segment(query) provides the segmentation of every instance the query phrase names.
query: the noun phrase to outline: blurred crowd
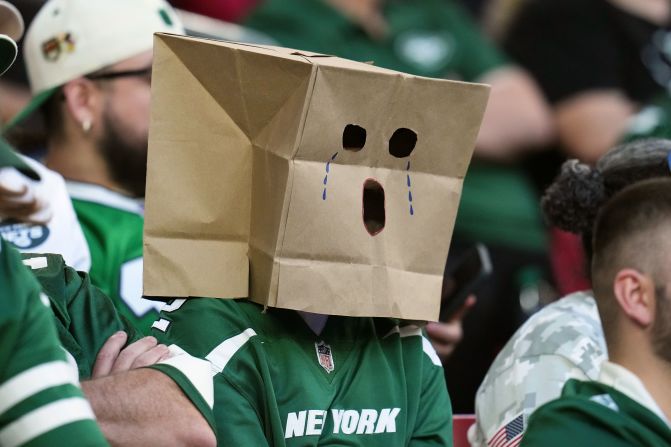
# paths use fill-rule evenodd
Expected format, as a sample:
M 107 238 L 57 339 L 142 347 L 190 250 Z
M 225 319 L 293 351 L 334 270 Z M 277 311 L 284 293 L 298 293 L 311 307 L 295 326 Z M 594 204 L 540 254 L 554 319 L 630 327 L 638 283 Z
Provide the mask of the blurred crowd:
M 671 335 L 667 304 L 645 302 L 652 293 L 667 299 L 669 233 L 661 222 L 670 218 L 670 184 L 662 180 L 671 168 L 671 4 L 665 0 L 177 0 L 142 0 L 162 13 L 150 16 L 141 7 L 131 16 L 113 0 L 9 0 L 22 15 L 26 33 L 7 30 L 9 12 L 0 17 L 1 32 L 18 41 L 18 58 L 0 80 L 0 114 L 4 150 L 22 154 L 0 169 L 0 236 L 22 253 L 56 312 L 58 337 L 77 363 L 82 386 L 107 440 L 113 444 L 176 445 L 178 439 L 195 446 L 214 443 L 215 423 L 190 391 L 205 364 L 185 372 L 184 364 L 202 360 L 160 344 L 156 331 L 163 302 L 142 299 L 142 240 L 152 75 L 152 31 L 261 44 L 271 44 L 350 59 L 420 76 L 489 84 L 491 92 L 464 185 L 445 270 L 447 276 L 462 255 L 478 243 L 487 246 L 493 270 L 448 321 L 429 323 L 424 330 L 441 362 L 453 414 L 476 414 L 467 437 L 473 446 L 514 446 L 530 428 L 522 445 L 564 445 L 575 436 L 594 445 L 670 445 L 669 354 Z M 604 433 L 619 423 L 621 439 L 590 433 L 591 426 L 602 424 Z M 528 422 L 535 409 L 561 395 L 570 410 L 553 403 Z M 0 446 L 4 442 L 2 386 L 0 382 Z M 82 427 L 95 445 L 97 427 Z M 657 283 L 650 285 L 635 269 L 650 273 Z M 77 37 L 60 31 L 64 22 L 72 26 Z M 52 64 L 69 53 L 68 64 Z M 118 397 L 129 393 L 135 396 L 132 403 Z M 148 411 L 141 404 L 144 398 L 154 403 Z M 585 401 L 602 405 L 593 410 Z

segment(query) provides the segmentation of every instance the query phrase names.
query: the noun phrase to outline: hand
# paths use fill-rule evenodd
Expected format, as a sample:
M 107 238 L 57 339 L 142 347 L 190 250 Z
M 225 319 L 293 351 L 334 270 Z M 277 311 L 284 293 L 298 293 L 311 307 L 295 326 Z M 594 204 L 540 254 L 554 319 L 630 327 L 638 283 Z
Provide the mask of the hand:
M 52 213 L 48 201 L 40 197 L 41 195 L 36 187 L 36 183 L 24 176 L 14 169 L 0 169 L 0 219 L 5 218 L 12 218 L 20 221 L 41 224 L 46 223 L 52 218 Z
M 460 309 L 446 322 L 431 322 L 426 325 L 426 330 L 438 355 L 444 363 L 449 357 L 463 337 L 462 324 L 462 319 L 471 308 L 475 305 L 476 301 L 475 296 L 471 295 L 466 300 Z
M 92 378 L 94 379 L 128 370 L 151 365 L 170 356 L 168 347 L 162 344 L 158 344 L 156 338 L 149 336 L 141 339 L 123 348 L 127 340 L 127 335 L 124 331 L 119 331 L 110 336 L 98 353 L 93 369 Z

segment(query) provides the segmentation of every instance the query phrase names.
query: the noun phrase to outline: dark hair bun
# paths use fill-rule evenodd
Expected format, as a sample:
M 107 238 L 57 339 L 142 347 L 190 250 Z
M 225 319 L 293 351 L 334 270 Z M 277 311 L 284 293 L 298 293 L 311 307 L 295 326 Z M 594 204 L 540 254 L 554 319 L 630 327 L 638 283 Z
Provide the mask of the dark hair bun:
M 590 230 L 595 217 L 600 207 L 606 199 L 606 193 L 602 176 L 599 170 L 573 159 L 565 162 L 562 166 L 559 176 L 546 191 L 541 201 L 541 207 L 548 223 L 566 231 L 579 234 Z

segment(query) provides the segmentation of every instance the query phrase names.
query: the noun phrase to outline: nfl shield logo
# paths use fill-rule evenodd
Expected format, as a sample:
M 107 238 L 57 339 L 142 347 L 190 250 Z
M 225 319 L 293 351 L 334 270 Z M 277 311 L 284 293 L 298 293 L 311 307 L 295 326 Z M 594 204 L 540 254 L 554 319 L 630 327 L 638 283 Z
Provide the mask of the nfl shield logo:
M 323 342 L 325 341 L 320 341 L 319 343 L 315 342 L 315 346 L 318 360 L 320 365 L 324 368 L 326 372 L 330 374 L 334 369 L 334 362 L 331 347 Z

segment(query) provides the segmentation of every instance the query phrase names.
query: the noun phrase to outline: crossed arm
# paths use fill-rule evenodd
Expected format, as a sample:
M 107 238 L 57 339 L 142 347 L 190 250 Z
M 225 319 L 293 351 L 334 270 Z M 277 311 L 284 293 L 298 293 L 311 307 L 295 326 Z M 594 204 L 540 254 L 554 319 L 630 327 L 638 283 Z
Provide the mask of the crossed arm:
M 216 446 L 216 439 L 214 433 L 206 420 L 171 378 L 159 371 L 141 367 L 150 365 L 168 356 L 168 347 L 158 344 L 154 337 L 146 337 L 122 349 L 126 340 L 124 332 L 118 332 L 109 338 L 97 356 L 92 379 L 82 382 L 82 389 L 89 400 L 102 430 L 108 441 L 113 445 L 135 446 L 158 445 L 185 446 Z

